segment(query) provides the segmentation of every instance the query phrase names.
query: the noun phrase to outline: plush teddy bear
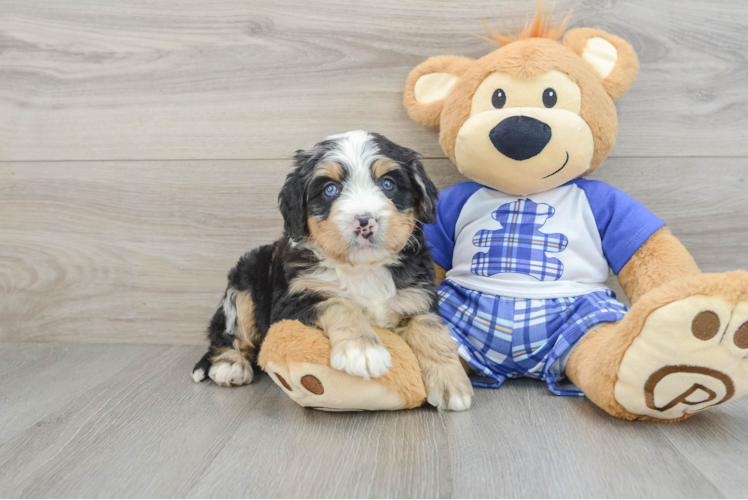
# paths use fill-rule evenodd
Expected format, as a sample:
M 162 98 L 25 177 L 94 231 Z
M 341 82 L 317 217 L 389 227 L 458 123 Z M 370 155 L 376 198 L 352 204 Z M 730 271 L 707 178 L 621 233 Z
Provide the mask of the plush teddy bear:
M 461 173 L 473 181 L 458 184 L 440 193 L 437 222 L 424 230 L 437 267 L 441 315 L 458 344 L 461 356 L 480 377 L 473 385 L 498 388 L 507 377 L 531 377 L 545 380 L 551 392 L 563 395 L 584 395 L 612 415 L 626 419 L 677 420 L 748 393 L 748 273 L 702 274 L 686 249 L 654 214 L 624 192 L 604 183 L 584 179 L 608 156 L 617 138 L 617 116 L 614 101 L 626 94 L 638 75 L 639 63 L 633 48 L 623 39 L 595 29 L 574 29 L 564 33 L 567 20 L 556 26 L 541 6 L 533 20 L 513 36 L 490 33 L 498 49 L 477 60 L 454 56 L 433 57 L 416 67 L 407 78 L 404 102 L 410 116 L 423 125 L 440 126 L 439 144 Z M 633 305 L 629 311 L 605 285 L 611 268 Z M 577 388 L 560 386 L 566 376 Z
M 440 145 L 462 174 L 472 180 L 441 192 L 436 223 L 424 228 L 437 270 L 441 314 L 478 386 L 499 387 L 506 378 L 529 377 L 545 380 L 551 392 L 562 395 L 584 395 L 611 415 L 626 419 L 674 421 L 748 394 L 748 272 L 702 274 L 688 252 L 659 219 L 632 197 L 605 183 L 583 179 L 606 159 L 616 142 L 617 116 L 614 101 L 626 94 L 638 75 L 639 63 L 633 48 L 622 39 L 599 30 L 584 28 L 564 32 L 568 18 L 556 26 L 540 6 L 534 19 L 512 37 L 489 31 L 498 49 L 477 60 L 454 56 L 433 57 L 416 67 L 407 78 L 404 100 L 409 116 L 423 125 L 440 127 Z M 258 361 L 298 404 L 341 409 L 394 409 L 418 406 L 426 399 L 415 358 L 399 337 L 383 330 L 379 332 L 394 357 L 390 375 L 367 381 L 329 368 L 329 343 L 321 334 L 291 321 L 272 327 Z M 629 311 L 605 285 L 611 268 L 633 305 Z M 561 386 L 566 377 L 577 387 Z

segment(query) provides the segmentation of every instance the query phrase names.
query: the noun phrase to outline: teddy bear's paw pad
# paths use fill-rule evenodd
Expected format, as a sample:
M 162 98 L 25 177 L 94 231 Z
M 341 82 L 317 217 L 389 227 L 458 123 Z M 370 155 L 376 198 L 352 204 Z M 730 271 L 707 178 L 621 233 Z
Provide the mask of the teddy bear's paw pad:
M 278 373 L 276 372 L 272 372 L 272 373 L 281 385 L 288 391 L 292 392 L 293 390 L 292 386 L 291 386 L 285 378 Z
M 249 384 L 253 378 L 253 368 L 246 362 L 237 362 L 233 363 L 227 362 L 217 362 L 212 365 L 208 374 L 211 379 L 219 386 L 239 386 Z
M 324 394 L 324 386 L 318 378 L 313 375 L 308 374 L 301 377 L 300 382 L 301 385 L 310 392 L 315 395 L 320 395 Z
M 377 378 L 387 374 L 392 366 L 392 361 L 390 353 L 377 336 L 369 337 L 366 336 L 344 341 L 333 346 L 330 359 L 331 366 L 335 369 L 343 371 L 351 375 L 362 377 L 367 380 L 371 378 Z
M 667 305 L 650 314 L 641 332 L 626 352 L 622 360 L 615 389 L 615 398 L 628 412 L 660 419 L 676 419 L 740 397 L 748 393 L 748 303 L 742 302 L 735 305 L 717 297 L 693 296 Z
M 308 374 L 301 377 L 297 383 L 314 395 L 321 395 L 325 393 L 324 385 L 318 377 Z M 275 377 L 282 386 L 289 392 L 293 392 L 294 390 L 291 384 L 280 374 L 276 372 L 272 372 L 271 375 Z

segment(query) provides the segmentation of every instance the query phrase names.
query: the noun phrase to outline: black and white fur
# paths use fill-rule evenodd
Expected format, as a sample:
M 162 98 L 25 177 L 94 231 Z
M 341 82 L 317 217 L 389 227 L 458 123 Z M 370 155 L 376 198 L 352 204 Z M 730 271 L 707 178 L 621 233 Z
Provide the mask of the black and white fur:
M 395 144 L 379 134 L 356 131 L 328 137 L 309 150 L 297 150 L 294 170 L 288 175 L 278 200 L 284 221 L 284 234 L 279 240 L 246 253 L 228 274 L 228 287 L 208 329 L 210 347 L 191 374 L 196 383 L 208 377 L 221 386 L 241 385 L 251 382 L 256 353 L 272 323 L 288 319 L 322 329 L 332 343 L 331 367 L 366 378 L 383 376 L 392 365 L 390 355 L 371 326 L 389 328 L 403 336 L 414 351 L 422 369 L 429 402 L 442 409 L 463 410 L 470 406 L 472 389 L 456 353 L 456 346 L 438 316 L 433 262 L 423 234 L 423 224 L 435 222 L 437 190 L 426 175 L 417 153 Z

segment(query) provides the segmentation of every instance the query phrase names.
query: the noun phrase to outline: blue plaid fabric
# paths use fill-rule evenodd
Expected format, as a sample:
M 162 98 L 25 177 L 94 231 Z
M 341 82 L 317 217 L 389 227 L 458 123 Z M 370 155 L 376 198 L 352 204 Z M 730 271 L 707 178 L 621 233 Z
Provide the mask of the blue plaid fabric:
M 463 288 L 445 279 L 438 289 L 441 315 L 459 346 L 459 353 L 485 381 L 473 381 L 473 385 L 481 387 L 499 387 L 507 378 L 526 377 L 544 379 L 554 394 L 583 396 L 581 391 L 573 389 L 562 389 L 559 384 L 565 376 L 565 354 L 591 329 L 598 324 L 621 321 L 628 310 L 625 306 L 616 300 L 615 295 L 610 289 L 575 297 L 551 299 L 516 299 L 484 294 Z
M 546 253 L 557 253 L 562 251 L 568 246 L 568 239 L 562 233 L 546 234 L 539 231 L 540 227 L 544 225 L 547 219 L 554 215 L 555 209 L 546 203 L 537 204 L 528 199 L 501 205 L 491 216 L 503 226 L 500 230 L 480 230 L 474 236 L 472 242 L 475 246 L 489 248 L 488 252 L 478 252 L 472 258 L 471 272 L 476 275 L 487 276 L 508 272 L 529 275 L 541 281 L 559 280 L 563 273 L 563 264 L 559 259 L 548 257 Z

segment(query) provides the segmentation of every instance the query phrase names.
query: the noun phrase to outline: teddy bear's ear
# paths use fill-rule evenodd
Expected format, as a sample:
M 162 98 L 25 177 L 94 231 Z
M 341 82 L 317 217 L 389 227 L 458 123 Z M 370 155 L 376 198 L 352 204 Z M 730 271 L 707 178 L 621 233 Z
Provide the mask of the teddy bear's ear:
M 639 63 L 638 58 L 632 46 L 623 39 L 600 30 L 588 28 L 579 28 L 568 31 L 564 36 L 563 44 L 573 50 L 594 68 L 597 74 L 601 77 L 603 86 L 612 99 L 618 99 L 626 94 L 636 79 L 639 69 Z
M 414 120 L 426 126 L 439 126 L 441 112 L 444 105 L 444 100 L 460 77 L 469 68 L 473 61 L 467 58 L 455 56 L 436 56 L 428 59 L 411 71 L 406 82 L 404 97 L 404 104 L 410 117 Z

